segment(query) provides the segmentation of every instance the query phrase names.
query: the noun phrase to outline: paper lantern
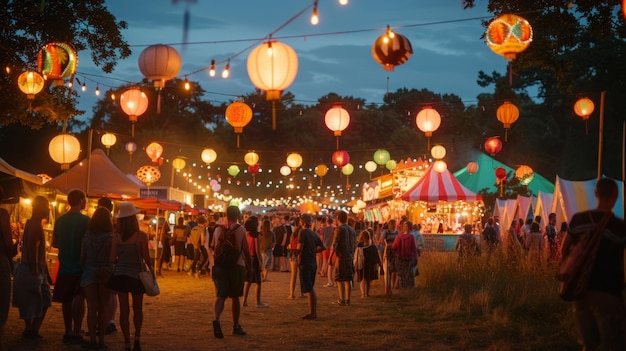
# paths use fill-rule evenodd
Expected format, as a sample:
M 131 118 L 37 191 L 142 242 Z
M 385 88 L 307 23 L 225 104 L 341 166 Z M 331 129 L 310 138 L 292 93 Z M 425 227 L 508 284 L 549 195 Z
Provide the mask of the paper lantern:
M 176 77 L 182 65 L 181 58 L 177 50 L 170 46 L 162 44 L 155 44 L 144 49 L 139 56 L 138 65 L 141 72 L 145 78 L 154 82 L 154 87 L 160 89 L 164 87 L 166 80 L 170 80 Z
M 254 175 L 259 172 L 260 168 L 258 164 L 253 164 L 255 165 L 249 165 L 248 168 L 248 172 Z
M 502 180 L 507 178 L 507 173 L 505 169 L 501 167 L 499 167 L 495 169 L 495 175 L 498 180 Z
M 132 155 L 137 149 L 137 144 L 133 142 L 127 142 L 125 145 L 125 150 L 129 153 L 129 157 L 131 163 L 132 161 Z
M 76 137 L 66 133 L 62 133 L 54 137 L 49 144 L 49 153 L 53 161 L 60 164 L 62 170 L 68 170 L 70 164 L 78 159 L 80 152 L 80 143 Z
M 217 156 L 217 154 L 214 150 L 210 148 L 207 148 L 203 150 L 201 154 L 201 159 L 208 165 L 216 160 Z
M 439 173 L 444 173 L 447 169 L 447 164 L 446 162 L 441 160 L 438 160 L 434 162 L 433 167 L 434 170 Z
M 390 171 L 393 171 L 397 166 L 397 164 L 395 160 L 388 160 L 390 161 L 386 162 L 385 167 L 386 168 Z
M 505 131 L 505 141 L 507 141 L 508 135 L 508 130 L 512 124 L 518 119 L 519 115 L 519 109 L 515 105 L 510 102 L 506 101 L 498 108 L 496 114 L 499 121 L 503 124 Z
M 26 95 L 28 100 L 33 100 L 35 95 L 40 92 L 43 88 L 45 82 L 43 77 L 37 72 L 29 70 L 20 74 L 17 81 L 19 89 Z
M 147 165 L 141 167 L 137 170 L 136 175 L 139 180 L 147 185 L 148 187 L 159 180 L 161 176 L 160 170 L 156 166 Z
M 285 176 L 289 176 L 287 175 L 291 174 L 291 168 L 288 166 L 282 166 L 280 169 L 280 171 L 281 175 Z
M 120 106 L 124 113 L 128 115 L 132 128 L 131 134 L 134 138 L 134 125 L 138 117 L 147 111 L 149 101 L 145 93 L 137 88 L 130 88 L 123 93 L 120 97 Z
M 241 134 L 244 126 L 248 125 L 252 118 L 253 113 L 251 108 L 243 102 L 239 101 L 235 101 L 229 105 L 226 109 L 225 113 L 225 117 L 227 121 L 234 129 L 234 131 L 237 135 L 237 147 L 239 147 L 239 134 Z
M 176 158 L 172 160 L 172 167 L 178 171 L 179 171 L 185 168 L 186 164 L 186 162 L 184 159 L 180 158 Z
M 441 121 L 441 116 L 436 110 L 429 106 L 426 106 L 420 111 L 416 117 L 416 124 L 418 128 L 424 133 L 427 138 L 428 142 L 428 149 L 430 149 L 430 138 L 433 132 L 439 128 Z
M 390 159 L 390 155 L 388 151 L 383 149 L 379 149 L 374 153 L 373 158 L 374 162 L 380 166 L 380 167 L 384 167 L 386 164 Z
M 334 165 L 341 168 L 350 162 L 350 157 L 347 151 L 343 150 L 338 150 L 333 153 L 331 158 Z
M 328 167 L 324 164 L 320 164 L 315 167 L 315 174 L 320 177 L 324 177 L 327 173 L 328 171 Z
M 251 166 L 257 164 L 259 160 L 259 155 L 253 151 L 249 151 L 251 152 L 246 153 L 244 157 L 244 161 L 247 165 Z
M 107 151 L 107 155 L 108 155 L 110 147 L 114 145 L 116 142 L 116 137 L 114 134 L 110 133 L 106 133 L 102 135 L 101 140 L 102 144 L 105 145 Z
M 352 174 L 354 170 L 354 166 L 350 163 L 348 163 L 342 167 L 341 170 L 344 175 L 348 176 Z
M 378 165 L 373 161 L 367 161 L 364 166 L 367 172 L 371 173 L 375 171 L 377 169 Z
M 502 143 L 499 138 L 499 137 L 495 136 L 497 137 L 492 137 L 487 139 L 485 142 L 484 147 L 485 151 L 489 153 L 492 157 L 493 156 L 501 151 L 502 147 Z
M 297 153 L 289 153 L 287 157 L 286 162 L 289 167 L 294 171 L 299 167 L 302 165 L 303 160 L 301 155 Z
M 276 130 L 276 120 L 275 101 L 279 100 L 282 92 L 290 86 L 296 77 L 298 69 L 298 59 L 294 50 L 288 45 L 275 41 L 269 41 L 262 44 L 251 51 L 247 59 L 247 67 L 248 75 L 251 81 L 257 88 L 266 92 L 266 97 L 267 101 L 272 101 L 272 129 Z
M 146 148 L 146 153 L 153 163 L 156 164 L 159 162 L 159 158 L 160 158 L 163 152 L 163 147 L 159 144 L 155 142 L 151 142 Z
M 441 145 L 436 145 L 432 147 L 431 152 L 431 156 L 436 160 L 443 159 L 446 155 L 447 152 L 445 148 Z
M 230 165 L 227 169 L 228 174 L 232 176 L 232 177 L 236 177 L 240 172 L 240 170 L 239 166 L 235 165 Z
M 519 16 L 512 14 L 503 14 L 490 22 L 485 35 L 487 44 L 491 50 L 497 54 L 502 55 L 507 60 L 514 60 L 517 54 L 525 50 L 531 43 L 533 35 L 533 31 L 531 26 L 527 20 Z
M 341 136 L 342 131 L 346 129 L 350 122 L 350 116 L 348 112 L 340 106 L 334 106 L 326 112 L 325 117 L 325 123 L 328 129 L 334 132 L 335 137 Z
M 589 119 L 590 116 L 593 112 L 595 107 L 593 101 L 585 97 L 585 98 L 578 99 L 574 105 L 574 112 L 585 121 Z
M 515 176 L 522 184 L 527 185 L 533 180 L 534 176 L 534 172 L 532 168 L 526 165 L 522 165 L 517 168 L 515 172 Z
M 385 34 L 379 36 L 372 46 L 372 55 L 375 61 L 382 65 L 385 71 L 393 71 L 395 66 L 401 65 L 407 61 L 413 53 L 413 50 L 410 41 L 405 36 L 393 32 L 388 25 L 387 30 Z
M 63 43 L 51 43 L 44 46 L 39 52 L 37 58 L 38 69 L 43 75 L 45 79 L 52 79 L 57 84 L 65 78 L 70 77 L 75 73 L 78 60 L 76 52 L 69 44 Z
M 472 161 L 473 162 L 469 162 L 466 167 L 467 170 L 470 175 L 475 173 L 478 171 L 479 167 L 477 163 Z

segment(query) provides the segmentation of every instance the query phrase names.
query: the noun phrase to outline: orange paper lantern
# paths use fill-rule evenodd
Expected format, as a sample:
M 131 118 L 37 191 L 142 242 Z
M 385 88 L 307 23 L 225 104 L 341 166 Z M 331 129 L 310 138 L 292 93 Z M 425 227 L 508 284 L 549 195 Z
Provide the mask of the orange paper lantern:
M 501 151 L 502 147 L 502 143 L 499 138 L 500 137 L 492 137 L 487 139 L 484 145 L 484 147 L 485 151 L 489 153 L 492 157 L 493 156 Z
M 503 56 L 507 60 L 514 60 L 517 54 L 523 51 L 529 46 L 532 41 L 533 32 L 531 26 L 527 20 L 519 16 L 512 14 L 503 14 L 490 22 L 485 35 L 487 44 L 492 51 Z
M 69 44 L 63 43 L 51 43 L 44 46 L 39 52 L 37 57 L 38 69 L 44 76 L 44 78 L 59 81 L 64 78 L 72 76 L 75 73 L 78 60 L 76 52 Z
M 382 65 L 385 71 L 393 71 L 395 66 L 401 65 L 407 61 L 413 53 L 413 50 L 410 41 L 405 36 L 393 32 L 388 25 L 387 28 L 387 32 L 376 39 L 372 47 L 372 55 L 376 62 Z
M 518 119 L 519 115 L 519 109 L 513 104 L 507 101 L 506 100 L 497 110 L 497 119 L 504 125 L 505 133 L 505 141 L 507 141 L 508 135 L 508 130 L 512 124 Z

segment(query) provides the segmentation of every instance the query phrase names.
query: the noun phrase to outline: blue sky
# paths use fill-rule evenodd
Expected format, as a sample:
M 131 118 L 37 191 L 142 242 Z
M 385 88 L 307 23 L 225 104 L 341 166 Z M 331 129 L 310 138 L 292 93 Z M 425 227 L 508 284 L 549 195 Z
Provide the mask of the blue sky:
M 476 81 L 478 70 L 506 72 L 506 61 L 488 48 L 481 38 L 483 31 L 480 18 L 489 19 L 490 15 L 486 10 L 486 2 L 478 2 L 475 9 L 463 10 L 459 0 L 350 0 L 346 6 L 339 5 L 337 0 L 319 0 L 320 23 L 316 26 L 309 24 L 310 9 L 274 34 L 274 38 L 293 47 L 299 58 L 298 76 L 288 90 L 303 104 L 313 104 L 319 98 L 330 93 L 366 99 L 368 103 L 381 103 L 387 90 L 393 92 L 400 88 L 426 89 L 443 94 L 454 93 L 468 104 L 473 104 L 478 94 L 490 91 L 477 86 Z M 109 86 L 118 86 L 124 83 L 116 80 L 139 82 L 142 78 L 137 62 L 141 52 L 146 46 L 159 43 L 170 44 L 180 52 L 183 64 L 178 77 L 198 81 L 207 92 L 204 99 L 217 102 L 227 102 L 255 90 L 246 72 L 246 59 L 255 41 L 273 32 L 313 2 L 308 0 L 272 0 L 264 1 L 242 0 L 219 1 L 199 0 L 195 1 L 137 0 L 112 0 L 104 2 L 117 19 L 128 22 L 128 28 L 122 33 L 134 52 L 129 58 L 119 61 L 114 73 L 105 75 L 90 62 L 87 52 L 79 52 L 78 75 L 82 82 L 81 72 L 87 74 L 88 91 L 80 93 L 80 107 L 87 111 L 85 118 L 90 116 L 96 98 L 93 93 L 97 81 L 102 92 Z M 388 25 L 411 41 L 414 53 L 408 61 L 391 72 L 384 71 L 371 55 L 372 44 Z M 211 60 L 224 61 L 230 58 L 231 76 L 225 80 L 219 76 L 225 64 L 217 65 L 217 77 L 209 78 L 207 72 L 190 73 L 210 65 Z M 186 9 L 190 14 L 188 44 L 183 48 L 183 19 Z

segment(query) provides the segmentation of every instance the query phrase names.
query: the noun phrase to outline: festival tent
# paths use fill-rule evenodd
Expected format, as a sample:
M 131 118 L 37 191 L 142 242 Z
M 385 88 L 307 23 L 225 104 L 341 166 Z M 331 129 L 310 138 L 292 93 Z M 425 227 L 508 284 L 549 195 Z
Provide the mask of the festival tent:
M 534 216 L 542 216 L 542 225 L 547 223 L 548 216 L 552 211 L 552 206 L 554 197 L 552 193 L 539 192 L 538 195 L 536 204 L 534 208 Z
M 136 198 L 126 199 L 125 201 L 133 203 L 136 208 L 148 214 L 160 214 L 164 211 L 175 212 L 183 210 L 185 208 L 183 203 L 173 200 L 166 200 L 152 197 L 154 198 Z
M 454 173 L 459 182 L 469 189 L 474 192 L 478 192 L 486 188 L 490 193 L 499 191 L 496 185 L 495 169 L 499 167 L 504 168 L 508 174 L 516 172 L 514 169 L 481 152 L 475 161 L 479 166 L 476 173 L 470 174 L 465 167 Z M 534 177 L 528 185 L 528 189 L 535 195 L 540 191 L 550 193 L 554 192 L 554 184 L 539 174 L 534 173 Z
M 530 197 L 518 195 L 517 202 L 517 208 L 515 214 L 515 218 L 521 218 L 525 221 L 529 216 L 533 216 L 533 210 L 537 201 L 537 197 L 534 196 Z
M 402 195 L 401 199 L 408 202 L 423 201 L 431 203 L 441 201 L 446 201 L 451 202 L 458 201 L 473 202 L 482 200 L 481 194 L 480 196 L 465 187 L 457 180 L 449 170 L 440 173 L 435 170 L 434 167 L 430 167 L 420 180 L 411 188 Z
M 83 191 L 90 197 L 108 196 L 112 198 L 127 197 L 135 197 L 139 196 L 139 190 L 142 185 L 140 182 L 133 180 L 116 167 L 101 149 L 95 149 L 91 154 L 91 156 L 78 163 L 67 171 L 49 181 L 45 184 L 47 187 L 54 188 L 66 194 L 73 189 L 79 189 Z
M 557 176 L 551 211 L 557 214 L 557 222 L 565 221 L 569 222 L 575 213 L 597 207 L 597 200 L 595 196 L 595 186 L 598 179 L 593 179 L 585 181 L 574 181 L 566 180 Z M 618 198 L 613 209 L 613 211 L 617 217 L 624 218 L 623 207 L 623 182 L 616 180 L 618 187 Z
M 0 159 L 0 184 L 4 190 L 4 194 L 3 203 L 9 203 L 14 204 L 19 202 L 19 198 L 39 193 L 43 181 L 41 177 L 35 175 L 21 170 L 14 167 L 1 158 Z

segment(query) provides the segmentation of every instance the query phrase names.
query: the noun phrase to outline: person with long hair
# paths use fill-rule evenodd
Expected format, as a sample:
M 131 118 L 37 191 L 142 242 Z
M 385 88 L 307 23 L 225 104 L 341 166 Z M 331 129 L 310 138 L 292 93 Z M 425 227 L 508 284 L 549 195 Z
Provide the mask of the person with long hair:
M 49 202 L 45 197 L 37 196 L 32 203 L 32 216 L 26 223 L 23 236 L 22 251 L 22 258 L 14 273 L 13 306 L 19 308 L 19 317 L 25 321 L 25 328 L 22 336 L 27 339 L 42 339 L 39 331 L 47 311 L 51 304 L 50 276 L 48 272 L 46 261 L 45 236 L 42 224 L 42 220 L 48 217 L 49 211 Z
M 287 248 L 290 253 L 289 259 L 290 267 L 290 271 L 289 294 L 288 299 L 295 299 L 296 284 L 298 277 L 299 262 L 300 258 L 299 256 L 300 252 L 297 248 L 299 234 L 302 229 L 300 226 L 300 218 L 296 217 L 294 220 L 294 230 L 290 238 Z M 303 293 L 299 295 L 304 296 Z
M 260 250 L 262 259 L 261 276 L 263 282 L 267 281 L 268 272 L 270 269 L 272 261 L 272 254 L 273 248 L 276 243 L 276 238 L 275 234 L 271 229 L 271 223 L 269 219 L 264 219 L 262 223 L 260 239 Z
M 112 265 L 110 260 L 113 226 L 111 218 L 111 213 L 106 207 L 98 207 L 92 216 L 88 224 L 87 231 L 83 238 L 81 252 L 81 261 L 83 265 L 83 273 L 81 279 L 81 286 L 84 290 L 87 303 L 87 319 L 90 341 L 85 348 L 96 349 L 105 349 L 104 338 L 105 332 L 100 332 L 96 336 L 96 330 L 105 331 L 108 324 L 108 311 L 111 291 L 106 285 L 106 275 L 112 271 Z
M 371 229 L 368 228 L 360 233 L 357 246 L 363 251 L 363 255 L 364 261 L 361 269 L 356 268 L 357 280 L 360 282 L 361 298 L 366 298 L 370 296 L 371 284 L 373 280 L 377 280 L 381 264 L 381 262 L 377 247 L 372 242 L 372 236 Z
M 129 296 L 132 297 L 133 321 L 135 330 L 133 351 L 141 351 L 140 341 L 143 318 L 143 297 L 145 290 L 139 276 L 143 266 L 150 261 L 148 246 L 148 238 L 147 234 L 139 230 L 139 223 L 136 216 L 139 212 L 132 203 L 122 203 L 119 208 L 119 212 L 116 217 L 118 221 L 117 230 L 113 237 L 111 252 L 111 261 L 116 265 L 108 285 L 111 289 L 116 291 L 119 299 L 120 323 L 125 342 L 125 351 L 130 351 L 130 307 Z
M 260 249 L 258 225 L 259 225 L 257 216 L 251 216 L 246 221 L 244 225 L 246 232 L 246 240 L 251 258 L 251 267 L 246 271 L 244 283 L 244 287 L 243 306 L 247 306 L 247 300 L 250 288 L 253 283 L 256 284 L 256 304 L 259 308 L 269 306 L 265 303 L 261 302 L 261 273 L 262 259 L 260 253 Z

